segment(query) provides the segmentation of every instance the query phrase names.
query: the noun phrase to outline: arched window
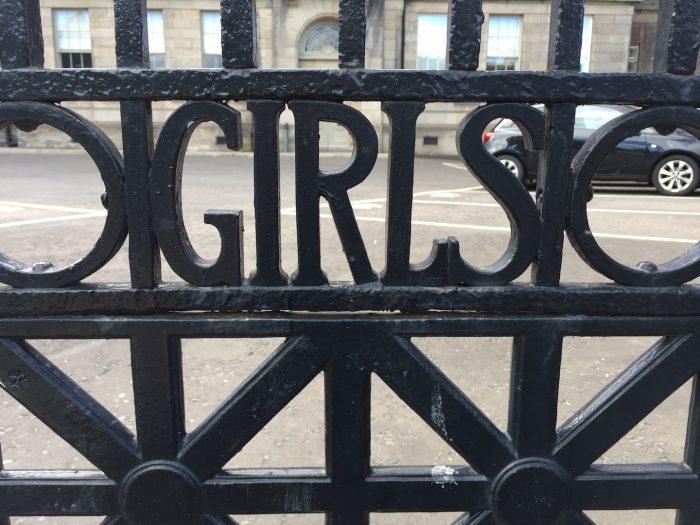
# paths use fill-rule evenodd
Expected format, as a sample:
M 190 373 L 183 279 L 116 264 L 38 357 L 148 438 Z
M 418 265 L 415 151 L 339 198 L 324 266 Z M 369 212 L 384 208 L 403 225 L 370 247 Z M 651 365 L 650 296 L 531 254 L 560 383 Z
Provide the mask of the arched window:
M 327 68 L 337 67 L 338 57 L 338 38 L 339 32 L 337 20 L 323 20 L 309 26 L 302 34 L 299 40 L 298 54 L 300 67 Z
M 338 68 L 338 49 L 339 31 L 337 19 L 325 19 L 311 24 L 304 30 L 299 39 L 298 47 L 299 67 L 308 68 L 325 69 Z M 341 126 L 334 123 L 321 121 L 319 125 L 319 145 L 322 150 L 352 150 L 352 141 L 347 131 Z

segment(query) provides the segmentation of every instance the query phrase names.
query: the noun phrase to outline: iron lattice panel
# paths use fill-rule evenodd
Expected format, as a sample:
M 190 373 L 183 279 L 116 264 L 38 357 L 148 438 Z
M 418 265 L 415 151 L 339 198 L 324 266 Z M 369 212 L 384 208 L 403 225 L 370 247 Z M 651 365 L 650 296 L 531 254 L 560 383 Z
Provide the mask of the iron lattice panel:
M 553 0 L 548 72 L 477 72 L 482 18 L 481 1 L 451 0 L 447 71 L 371 71 L 364 68 L 365 28 L 364 0 L 340 0 L 340 71 L 256 70 L 255 7 L 250 0 L 221 0 L 223 70 L 149 70 L 144 1 L 115 0 L 117 70 L 44 70 L 38 0 L 0 0 L 0 122 L 29 130 L 44 122 L 68 134 L 93 157 L 105 185 L 106 224 L 96 246 L 78 263 L 65 268 L 36 267 L 0 255 L 0 302 L 0 385 L 98 468 L 99 472 L 0 470 L 0 522 L 22 515 L 107 515 L 104 524 L 231 524 L 230 514 L 323 512 L 331 524 L 367 524 L 370 512 L 463 512 L 457 524 L 591 524 L 584 509 L 678 508 L 678 525 L 699 524 L 698 393 L 700 292 L 687 283 L 700 276 L 700 247 L 664 265 L 624 266 L 605 254 L 589 231 L 586 205 L 591 180 L 604 154 L 621 138 L 649 126 L 675 125 L 699 134 L 700 81 L 693 75 L 699 42 L 700 0 L 661 0 L 655 74 L 578 74 L 584 0 Z M 488 102 L 465 117 L 457 130 L 459 154 L 510 217 L 512 235 L 506 257 L 484 271 L 463 260 L 456 239 L 436 239 L 433 252 L 422 265 L 409 264 L 413 171 L 415 124 L 427 101 Z M 246 100 L 255 120 L 256 271 L 245 279 L 241 261 L 242 217 L 239 212 L 209 211 L 204 220 L 218 228 L 224 248 L 215 263 L 199 259 L 189 243 L 180 208 L 181 161 L 190 135 L 201 121 L 213 121 L 223 130 L 230 149 L 240 148 L 241 115 L 222 101 Z M 213 337 L 285 337 L 278 350 L 194 431 L 184 430 L 180 339 Z M 225 471 L 222 467 L 319 373 L 325 376 L 326 469 Z M 508 430 L 502 433 L 410 340 L 417 336 L 514 337 Z M 472 467 L 456 470 L 447 484 L 427 467 L 370 467 L 370 376 L 375 373 Z M 130 340 L 137 429 L 135 436 L 26 340 L 46 338 L 121 338 Z M 555 424 L 563 337 L 659 335 L 660 340 L 559 429 Z M 593 466 L 595 460 L 691 377 L 694 383 L 683 464 Z M 377 155 L 376 133 L 361 113 L 341 103 L 348 100 L 379 100 L 391 123 L 385 271 L 372 269 L 346 193 L 370 172 Z M 279 172 L 277 142 L 279 115 L 287 106 L 296 116 L 296 164 L 299 262 L 297 271 L 289 277 L 280 266 Z M 499 116 L 515 120 L 541 155 L 535 203 L 521 184 L 508 176 L 480 145 L 484 126 Z M 355 283 L 328 283 L 320 263 L 318 202 L 328 200 Z M 356 139 L 355 159 L 343 172 L 330 176 L 318 170 L 318 121 L 342 123 Z M 602 101 L 646 106 L 601 128 L 573 158 L 572 145 L 575 105 Z M 121 104 L 124 156 L 95 125 L 55 103 L 70 100 L 118 100 Z M 565 231 L 581 258 L 616 285 L 589 286 L 559 283 Z M 80 282 L 108 263 L 128 238 L 131 283 L 87 285 Z M 154 100 L 189 100 L 169 118 L 153 147 L 150 103 Z M 160 282 L 160 253 L 187 285 Z M 511 283 L 532 267 L 530 284 Z M 525 104 L 545 103 L 545 117 Z

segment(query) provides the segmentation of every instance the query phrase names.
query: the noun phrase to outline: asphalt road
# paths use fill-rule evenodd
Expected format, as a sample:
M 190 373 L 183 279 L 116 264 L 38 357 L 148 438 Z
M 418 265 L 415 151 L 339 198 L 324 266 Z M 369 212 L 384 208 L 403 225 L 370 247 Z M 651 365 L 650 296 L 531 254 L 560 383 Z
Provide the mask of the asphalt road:
M 105 218 L 100 202 L 102 186 L 93 163 L 83 155 L 0 152 L 0 251 L 24 262 L 51 261 L 57 266 L 68 264 L 85 253 L 98 236 Z M 501 256 L 509 240 L 509 225 L 503 210 L 466 170 L 455 161 L 417 159 L 411 257 L 415 263 L 427 257 L 434 237 L 458 236 L 463 257 L 477 265 L 487 266 Z M 661 263 L 678 255 L 694 244 L 700 231 L 700 193 L 686 198 L 661 197 L 648 187 L 605 187 L 598 187 L 589 208 L 593 232 L 610 255 L 629 265 L 646 260 Z M 183 180 L 183 207 L 189 236 L 200 255 L 214 259 L 220 250 L 216 231 L 201 220 L 206 209 L 243 209 L 245 225 L 245 274 L 255 267 L 252 179 L 252 158 L 240 155 L 192 156 L 186 158 Z M 418 338 L 413 341 L 501 427 L 506 428 L 511 338 Z M 279 344 L 280 340 L 212 340 L 184 341 L 185 387 L 188 429 L 194 428 Z M 318 378 L 228 464 L 232 467 L 323 466 L 323 378 Z M 133 430 L 134 417 L 127 341 L 53 340 L 34 342 L 39 349 Z M 446 445 L 379 380 L 373 382 L 372 463 L 376 465 L 459 465 L 465 462 Z M 580 337 L 566 339 L 560 387 L 559 422 L 567 419 L 654 342 L 655 338 L 616 338 Z M 90 469 L 90 464 L 4 393 L 0 393 L 0 439 L 6 469 Z M 605 463 L 681 462 L 690 389 L 686 384 L 598 461 Z M 382 156 L 366 181 L 350 192 L 355 214 L 375 271 L 384 268 L 387 158 Z M 290 273 L 296 268 L 293 157 L 282 157 L 282 254 L 284 270 Z M 331 281 L 350 280 L 350 275 L 328 207 L 321 207 L 323 266 Z M 598 524 L 672 525 L 673 511 L 637 512 L 590 512 Z M 571 282 L 608 282 L 579 259 L 567 242 L 561 280 Z M 450 523 L 457 515 L 372 515 L 372 525 Z M 107 266 L 88 280 L 114 282 L 129 281 L 125 248 Z M 236 517 L 241 524 L 322 524 L 323 516 Z M 18 518 L 13 523 L 81 524 L 99 523 L 99 519 Z M 342 168 L 345 158 L 322 158 L 322 168 Z M 163 275 L 168 282 L 180 279 L 166 267 Z

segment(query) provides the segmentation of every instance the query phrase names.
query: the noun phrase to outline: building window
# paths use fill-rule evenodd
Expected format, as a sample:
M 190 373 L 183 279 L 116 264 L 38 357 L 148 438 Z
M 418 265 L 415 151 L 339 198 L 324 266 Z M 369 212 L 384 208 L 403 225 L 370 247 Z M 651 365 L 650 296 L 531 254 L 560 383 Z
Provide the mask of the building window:
M 490 71 L 499 70 L 515 70 L 519 69 L 519 62 L 521 22 L 521 16 L 494 16 L 489 16 L 486 66 L 486 70 Z
M 221 19 L 220 13 L 215 11 L 210 12 L 201 12 L 202 41 L 203 57 L 203 67 L 208 68 L 218 68 L 222 67 Z
M 150 66 L 154 68 L 165 68 L 165 43 L 164 38 L 163 15 L 162 11 L 149 11 L 147 13 L 148 34 L 149 44 Z
M 54 27 L 56 47 L 56 57 L 57 65 L 62 68 L 88 68 L 92 66 L 90 24 L 89 13 L 87 9 L 75 10 L 67 10 L 62 9 L 53 11 L 54 19 Z
M 417 44 L 417 58 L 416 67 L 420 69 L 430 70 L 445 69 L 447 29 L 447 15 L 418 15 Z
M 627 63 L 627 72 L 638 72 L 639 52 L 640 48 L 639 43 L 635 45 L 630 45 L 629 47 Z
M 580 61 L 580 71 L 585 72 L 590 72 L 590 65 L 592 42 L 592 16 L 585 16 L 583 21 L 582 42 Z

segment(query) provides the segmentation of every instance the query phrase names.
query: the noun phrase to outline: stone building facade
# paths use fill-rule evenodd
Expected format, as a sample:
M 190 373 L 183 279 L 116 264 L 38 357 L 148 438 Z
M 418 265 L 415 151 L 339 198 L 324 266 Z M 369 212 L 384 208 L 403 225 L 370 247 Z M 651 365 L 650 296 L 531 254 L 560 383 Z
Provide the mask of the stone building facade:
M 367 0 L 367 68 L 444 68 L 448 4 L 443 0 Z M 257 0 L 257 15 L 260 68 L 337 67 L 337 0 Z M 44 0 L 41 5 L 46 61 L 46 67 L 115 67 L 114 36 L 114 17 L 111 0 Z M 149 0 L 149 26 L 152 66 L 180 68 L 218 67 L 221 63 L 217 0 Z M 542 70 L 546 69 L 550 0 L 485 0 L 480 69 Z M 630 37 L 637 0 L 600 0 L 586 2 L 581 70 L 595 72 L 627 72 L 630 47 Z M 468 104 L 430 104 L 418 122 L 417 153 L 424 155 L 451 155 L 456 154 L 454 136 L 457 125 L 469 109 Z M 104 129 L 118 145 L 121 141 L 117 103 L 65 103 Z M 388 147 L 388 121 L 375 102 L 352 103 L 369 118 L 377 130 L 382 151 Z M 347 149 L 351 146 L 347 133 L 339 126 L 328 124 L 322 129 L 321 146 L 326 149 Z M 69 146 L 59 135 L 45 130 L 19 136 L 22 145 Z M 226 147 L 217 143 L 218 131 L 212 125 L 194 134 L 192 148 L 214 149 Z M 293 147 L 293 120 L 287 110 L 282 116 L 280 140 L 284 149 Z M 154 122 L 157 129 L 178 104 L 173 102 L 154 102 Z M 243 146 L 249 149 L 250 118 L 243 103 L 233 103 L 243 113 L 246 132 Z
M 653 71 L 654 56 L 656 40 L 658 15 L 659 4 L 659 0 L 642 0 L 635 6 L 635 14 L 632 23 L 630 45 L 630 55 L 628 61 L 628 71 L 646 73 Z M 699 56 L 696 71 L 700 66 L 700 58 Z

